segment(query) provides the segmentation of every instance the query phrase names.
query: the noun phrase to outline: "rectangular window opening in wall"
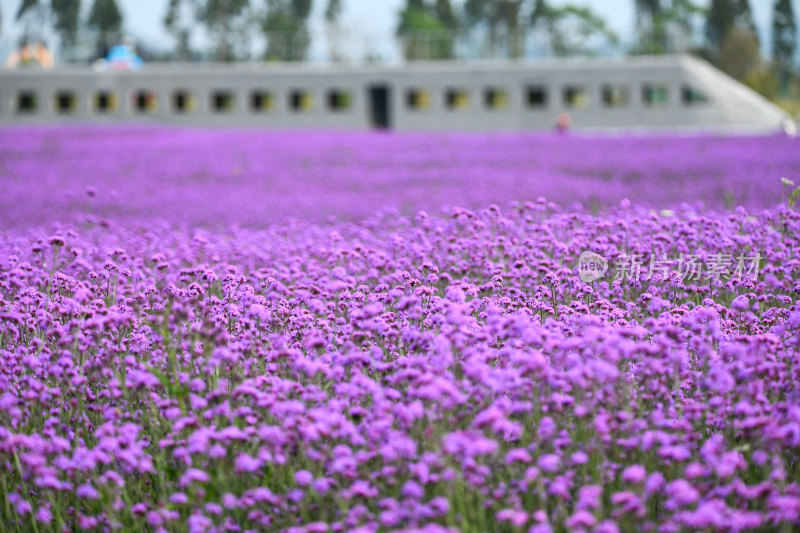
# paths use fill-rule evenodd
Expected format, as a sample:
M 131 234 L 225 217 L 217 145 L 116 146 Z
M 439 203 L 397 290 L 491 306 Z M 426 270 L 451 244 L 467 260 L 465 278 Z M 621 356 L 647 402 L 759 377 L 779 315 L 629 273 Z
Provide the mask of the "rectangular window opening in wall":
M 588 107 L 589 101 L 588 94 L 584 86 L 572 85 L 570 86 L 566 86 L 563 91 L 564 103 L 567 107 L 577 109 Z
M 77 108 L 77 98 L 74 92 L 70 91 L 58 91 L 55 96 L 55 109 L 58 114 L 70 114 L 75 112 Z
M 328 92 L 328 106 L 331 110 L 338 111 L 343 111 L 349 109 L 351 104 L 350 93 L 342 90 L 332 90 Z
M 21 114 L 31 114 L 36 112 L 38 107 L 38 98 L 36 92 L 29 90 L 24 90 L 17 93 L 16 106 L 17 112 Z
M 213 111 L 217 113 L 227 113 L 233 111 L 235 103 L 235 99 L 233 93 L 230 91 L 220 90 L 212 93 L 211 102 Z
M 461 89 L 450 88 L 445 91 L 445 104 L 448 110 L 460 110 L 464 109 L 468 106 L 469 100 L 467 92 Z
M 273 107 L 273 99 L 271 93 L 264 91 L 256 90 L 251 93 L 250 104 L 251 102 L 251 109 L 256 112 L 263 112 L 271 110 Z
M 141 114 L 151 113 L 155 111 L 157 103 L 155 94 L 151 91 L 145 90 L 138 90 L 133 95 L 132 102 L 134 111 Z
M 423 110 L 428 108 L 430 104 L 430 99 L 427 91 L 420 89 L 409 89 L 406 94 L 406 107 L 412 110 Z
M 313 100 L 309 92 L 301 90 L 292 90 L 289 95 L 290 110 L 297 112 L 303 112 L 311 110 L 313 106 Z
M 526 90 L 526 103 L 529 108 L 539 109 L 547 106 L 547 91 L 545 87 L 541 86 L 529 86 Z
M 646 106 L 662 106 L 667 104 L 669 95 L 668 89 L 666 85 L 646 84 L 643 87 L 643 101 Z
M 484 94 L 485 106 L 491 110 L 498 110 L 508 108 L 509 103 L 508 93 L 504 90 L 499 88 L 487 88 Z
M 628 87 L 621 85 L 615 85 L 607 84 L 602 87 L 602 96 L 603 106 L 611 108 L 628 106 L 630 100 Z
M 115 94 L 110 91 L 98 91 L 95 95 L 94 107 L 97 112 L 102 113 L 108 113 L 114 111 L 117 106 L 117 99 Z
M 700 105 L 707 104 L 709 100 L 706 93 L 689 85 L 684 85 L 682 88 L 682 100 L 685 105 Z
M 172 96 L 172 109 L 177 113 L 183 114 L 184 113 L 188 113 L 194 110 L 195 106 L 194 99 L 191 93 L 186 90 L 176 90 Z

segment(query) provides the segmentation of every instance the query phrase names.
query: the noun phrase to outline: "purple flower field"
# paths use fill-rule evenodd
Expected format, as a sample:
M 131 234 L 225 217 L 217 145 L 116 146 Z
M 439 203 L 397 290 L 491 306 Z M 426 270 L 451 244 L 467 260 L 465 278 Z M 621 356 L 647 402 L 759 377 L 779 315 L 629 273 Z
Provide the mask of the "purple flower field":
M 4 188 L 0 200 L 0 220 L 6 228 L 75 221 L 87 215 L 127 222 L 157 218 L 188 225 L 224 227 L 237 223 L 259 227 L 291 217 L 326 223 L 330 217 L 356 222 L 390 206 L 410 215 L 420 210 L 436 213 L 455 207 L 475 209 L 544 197 L 572 211 L 578 201 L 588 213 L 628 198 L 637 205 L 660 208 L 701 201 L 708 207 L 774 207 L 781 199 L 780 177 L 800 176 L 799 140 L 786 137 L 610 137 L 543 134 L 448 135 L 187 130 L 131 126 L 113 127 L 0 129 L 0 176 Z M 98 192 L 89 204 L 85 192 L 91 186 Z
M 579 532 L 796 531 L 800 528 L 800 230 L 798 140 L 782 137 L 591 137 L 543 135 L 388 135 L 86 127 L 0 130 L 0 518 L 3 531 L 286 531 L 290 532 L 359 531 Z

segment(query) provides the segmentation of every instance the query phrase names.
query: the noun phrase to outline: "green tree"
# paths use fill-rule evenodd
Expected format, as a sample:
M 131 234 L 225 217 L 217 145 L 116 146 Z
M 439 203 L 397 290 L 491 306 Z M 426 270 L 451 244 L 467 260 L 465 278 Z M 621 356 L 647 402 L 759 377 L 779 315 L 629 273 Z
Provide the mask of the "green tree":
M 743 29 L 751 33 L 757 41 L 758 37 L 755 24 L 748 0 L 711 0 L 707 13 L 705 33 L 712 58 L 719 53 L 723 42 L 731 30 L 735 27 Z
M 719 51 L 723 40 L 728 32 L 733 27 L 735 20 L 735 15 L 732 3 L 732 0 L 711 0 L 710 6 L 707 15 L 705 31 L 707 43 L 712 54 Z
M 432 3 L 421 0 L 407 0 L 406 6 L 400 13 L 397 34 L 402 39 L 405 58 L 409 60 L 429 59 L 434 60 L 454 58 L 454 48 L 459 26 L 459 18 L 455 12 L 449 0 L 436 0 Z
M 675 24 L 682 30 L 687 33 L 691 33 L 693 29 L 693 24 L 696 19 L 705 15 L 706 11 L 702 6 L 690 0 L 672 0 L 671 5 L 665 10 L 667 19 L 671 21 Z
M 777 82 L 774 74 L 764 64 L 760 51 L 760 45 L 750 6 L 747 0 L 712 0 L 707 13 L 706 26 L 707 49 L 706 54 L 709 60 L 724 72 L 754 89 L 769 98 L 774 98 L 777 88 Z
M 437 18 L 435 11 L 422 0 L 408 0 L 406 7 L 401 12 L 397 32 L 403 43 L 404 56 L 408 60 L 414 60 L 447 59 L 452 57 L 453 36 L 450 29 L 442 21 Z
M 663 9 L 662 0 L 634 0 L 635 8 L 636 31 L 638 40 L 638 48 L 642 51 L 648 53 L 652 53 L 653 49 L 664 48 L 667 39 L 665 30 L 661 16 Z
M 334 23 L 337 22 L 341 15 L 342 9 L 342 0 L 328 0 L 328 2 L 325 11 L 325 20 L 330 23 Z
M 735 6 L 735 24 L 744 28 L 748 31 L 758 40 L 758 33 L 757 29 L 750 5 L 749 0 L 735 0 L 734 4 Z
M 311 0 L 268 0 L 266 13 L 262 20 L 262 26 L 267 42 L 264 58 L 269 61 L 299 61 L 305 59 L 310 45 L 310 37 L 307 26 L 307 20 L 310 14 L 312 5 Z
M 246 29 L 248 22 L 249 0 L 201 0 L 197 5 L 196 12 L 197 20 L 204 25 L 214 44 L 214 56 L 217 61 L 228 62 L 235 60 L 237 44 L 246 49 L 248 41 L 247 37 L 249 33 Z
M 342 0 L 328 0 L 324 14 L 326 24 L 325 29 L 326 40 L 328 45 L 328 50 L 330 59 L 335 62 L 342 61 L 344 58 L 341 52 L 341 38 L 343 33 L 339 23 L 343 8 Z
M 706 57 L 716 66 L 736 79 L 744 82 L 763 71 L 763 67 L 759 49 L 759 42 L 751 10 L 747 0 L 712 0 L 707 13 L 705 31 L 707 43 Z
M 190 44 L 193 25 L 193 11 L 196 7 L 194 0 L 169 0 L 167 11 L 164 17 L 163 22 L 164 28 L 176 42 L 174 54 L 176 59 L 186 61 L 192 58 L 191 42 Z
M 122 16 L 116 3 L 115 0 L 95 0 L 91 8 L 88 21 L 89 26 L 98 31 L 98 49 L 104 52 L 110 45 L 119 40 L 122 27 Z
M 716 65 L 722 70 L 737 80 L 744 81 L 752 74 L 760 69 L 762 65 L 758 42 L 754 34 L 746 28 L 735 25 L 726 35 L 720 47 L 719 53 L 716 57 Z
M 61 39 L 61 46 L 72 47 L 76 41 L 81 9 L 80 0 L 51 0 L 51 7 L 53 15 L 53 25 L 54 29 Z
M 16 14 L 16 19 L 19 20 L 28 13 L 38 10 L 42 8 L 42 4 L 40 4 L 39 0 L 22 0 Z
M 29 33 L 33 28 L 40 32 L 42 27 L 50 25 L 59 37 L 63 47 L 70 47 L 74 45 L 77 37 L 77 32 L 80 15 L 80 0 L 51 0 L 49 5 L 38 0 L 22 0 L 15 16 L 18 21 L 24 18 L 28 18 L 24 33 Z
M 681 50 L 681 46 L 688 46 L 689 39 L 692 32 L 695 19 L 704 13 L 704 9 L 690 0 L 635 0 L 637 44 L 634 53 L 656 54 L 673 53 Z
M 531 24 L 534 29 L 542 28 L 548 36 L 553 54 L 560 57 L 581 54 L 590 54 L 599 40 L 614 44 L 618 43 L 618 37 L 607 25 L 604 19 L 590 8 L 568 4 L 563 6 L 555 7 L 550 5 L 544 0 L 537 0 L 530 17 Z
M 788 88 L 790 78 L 793 68 L 793 63 L 798 43 L 798 35 L 796 22 L 791 0 L 776 0 L 773 8 L 772 31 L 772 53 L 773 63 L 778 76 L 781 92 L 785 93 Z
M 524 29 L 522 25 L 524 0 L 466 0 L 464 8 L 467 24 L 474 28 L 476 26 L 483 26 L 487 29 L 489 37 L 489 53 L 494 54 L 500 48 L 505 48 L 506 54 L 510 57 L 520 57 L 524 51 Z
M 21 27 L 21 32 L 24 39 L 29 38 L 39 33 L 45 28 L 49 26 L 49 14 L 45 5 L 37 0 L 22 0 L 16 12 L 15 20 Z
M 295 17 L 300 20 L 306 21 L 310 15 L 312 7 L 312 0 L 292 0 L 289 4 L 292 12 Z
M 450 0 L 436 0 L 434 7 L 434 15 L 440 23 L 443 28 L 442 32 L 444 41 L 441 54 L 443 58 L 450 59 L 454 58 L 454 48 L 460 25 L 458 17 L 452 7 Z
M 459 27 L 458 19 L 452 7 L 450 0 L 436 0 L 435 7 L 435 15 L 442 25 L 449 29 L 455 29 Z

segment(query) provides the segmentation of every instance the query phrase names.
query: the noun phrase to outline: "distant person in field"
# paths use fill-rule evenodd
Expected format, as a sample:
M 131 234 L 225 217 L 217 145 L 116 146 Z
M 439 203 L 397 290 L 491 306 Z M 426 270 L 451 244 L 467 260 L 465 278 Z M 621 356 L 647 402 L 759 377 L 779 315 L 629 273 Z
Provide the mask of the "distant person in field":
M 112 47 L 105 58 L 100 60 L 95 66 L 100 69 L 123 70 L 138 70 L 143 66 L 143 61 L 138 55 L 135 48 L 135 40 L 127 36 L 121 44 L 116 45 Z
M 568 113 L 564 112 L 558 115 L 556 125 L 556 129 L 557 133 L 562 134 L 566 134 L 570 128 L 571 124 L 571 117 Z
M 18 49 L 11 54 L 8 58 L 5 65 L 6 68 L 37 68 L 48 69 L 53 67 L 54 63 L 53 57 L 48 50 L 45 44 L 40 40 L 32 41 L 27 38 L 24 38 L 20 41 Z

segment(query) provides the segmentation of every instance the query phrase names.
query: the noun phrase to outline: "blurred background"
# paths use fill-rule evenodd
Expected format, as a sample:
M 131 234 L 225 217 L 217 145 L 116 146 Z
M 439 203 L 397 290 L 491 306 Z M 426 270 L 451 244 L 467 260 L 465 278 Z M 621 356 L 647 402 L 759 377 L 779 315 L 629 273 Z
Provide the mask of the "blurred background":
M 796 116 L 800 111 L 800 55 L 797 26 L 800 0 L 497 0 L 28 0 L 0 0 L 0 58 L 9 67 L 25 42 L 41 42 L 56 65 L 90 63 L 107 56 L 116 44 L 133 42 L 144 62 L 295 62 L 356 64 L 361 63 L 399 64 L 409 61 L 461 60 L 646 55 L 689 53 L 702 57 Z

